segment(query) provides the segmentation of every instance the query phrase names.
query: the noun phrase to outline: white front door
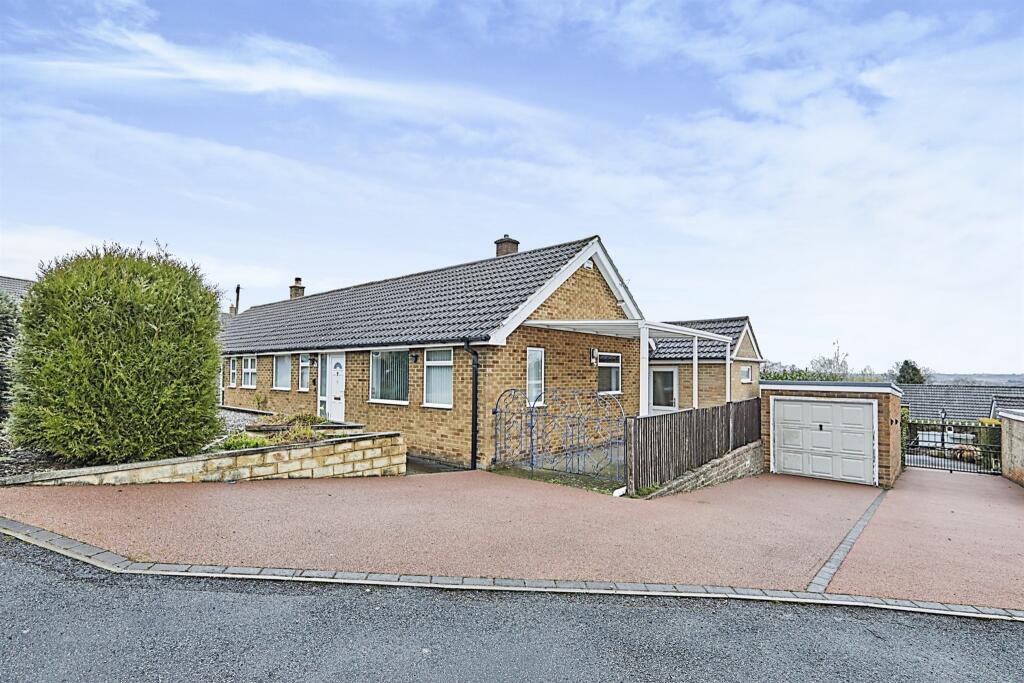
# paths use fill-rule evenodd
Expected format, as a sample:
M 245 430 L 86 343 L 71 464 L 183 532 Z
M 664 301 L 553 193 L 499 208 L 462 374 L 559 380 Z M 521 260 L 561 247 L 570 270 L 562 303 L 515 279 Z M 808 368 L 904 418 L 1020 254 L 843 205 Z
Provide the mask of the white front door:
M 339 422 L 344 421 L 345 411 L 345 353 L 326 354 L 327 372 L 327 392 L 326 396 L 327 406 L 327 416 L 330 420 Z
M 651 395 L 650 400 L 650 410 L 651 414 L 671 412 L 678 410 L 678 379 L 676 367 L 652 367 L 650 371 L 650 379 L 649 383 Z
M 828 400 L 807 401 L 777 398 L 772 407 L 773 418 L 772 435 L 773 464 L 775 472 L 869 484 L 875 484 L 875 462 L 877 457 L 875 427 L 875 402 Z

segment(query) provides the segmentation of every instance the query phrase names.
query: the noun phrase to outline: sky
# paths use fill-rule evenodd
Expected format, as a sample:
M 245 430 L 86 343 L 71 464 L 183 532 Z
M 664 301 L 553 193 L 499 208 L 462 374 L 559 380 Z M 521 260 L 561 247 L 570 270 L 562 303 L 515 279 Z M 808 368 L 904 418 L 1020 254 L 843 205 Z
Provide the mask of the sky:
M 173 254 L 197 263 L 226 295 L 240 283 L 242 308 L 286 297 L 291 278 L 302 276 L 308 293 L 492 256 L 495 239 L 508 232 L 527 250 L 599 233 L 647 318 L 661 320 L 750 315 L 766 358 L 803 365 L 838 341 L 853 369 L 883 370 L 906 357 L 940 372 L 1024 372 L 1024 7 L 1016 2 L 831 0 L 827 2 L 603 0 L 309 0 L 302 2 L 87 0 L 72 1 L 0 0 L 0 274 L 32 278 L 40 261 L 102 242 L 166 246 Z

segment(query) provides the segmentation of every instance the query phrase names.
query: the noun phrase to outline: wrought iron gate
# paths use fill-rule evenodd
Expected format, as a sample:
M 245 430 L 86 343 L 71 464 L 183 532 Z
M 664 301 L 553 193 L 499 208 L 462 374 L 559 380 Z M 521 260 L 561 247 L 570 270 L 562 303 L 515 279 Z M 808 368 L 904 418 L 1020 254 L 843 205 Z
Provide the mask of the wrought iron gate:
M 984 425 L 975 421 L 942 419 L 938 420 L 915 419 L 906 421 L 906 428 L 903 438 L 904 466 L 954 471 L 994 474 L 1001 474 L 1001 427 L 997 425 Z
M 625 416 L 622 406 L 615 397 L 591 392 L 555 389 L 545 393 L 531 403 L 520 389 L 509 389 L 502 393 L 493 408 L 495 449 L 494 464 L 579 474 L 619 481 L 625 481 Z

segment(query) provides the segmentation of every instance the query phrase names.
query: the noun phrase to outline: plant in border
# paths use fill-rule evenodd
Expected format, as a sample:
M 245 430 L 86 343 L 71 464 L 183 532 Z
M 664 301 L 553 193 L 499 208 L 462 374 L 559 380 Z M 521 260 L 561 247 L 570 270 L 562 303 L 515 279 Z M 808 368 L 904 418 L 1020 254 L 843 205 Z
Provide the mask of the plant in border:
M 218 294 L 194 265 L 177 260 L 158 245 L 155 251 L 107 245 L 57 259 L 41 267 L 40 277 L 21 303 L 21 335 L 15 355 L 14 401 L 9 432 L 16 445 L 52 453 L 75 465 L 107 464 L 183 456 L 198 452 L 220 429 L 217 413 L 218 333 L 219 327 Z

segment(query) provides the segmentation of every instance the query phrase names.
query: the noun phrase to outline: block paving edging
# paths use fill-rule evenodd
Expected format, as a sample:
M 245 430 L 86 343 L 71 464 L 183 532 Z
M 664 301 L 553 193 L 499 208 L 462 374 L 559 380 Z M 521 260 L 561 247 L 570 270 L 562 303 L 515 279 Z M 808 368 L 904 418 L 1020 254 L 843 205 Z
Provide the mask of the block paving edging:
M 941 615 L 1024 622 L 1024 610 L 840 594 L 707 585 L 614 582 L 415 575 L 285 568 L 138 562 L 114 552 L 37 527 L 0 516 L 0 533 L 114 573 L 171 576 L 271 580 L 464 590 L 567 593 L 730 599 L 863 607 Z
M 825 593 L 834 576 L 885 497 L 887 490 L 881 490 L 869 506 L 850 530 L 836 549 L 821 567 L 805 590 L 814 593 Z

